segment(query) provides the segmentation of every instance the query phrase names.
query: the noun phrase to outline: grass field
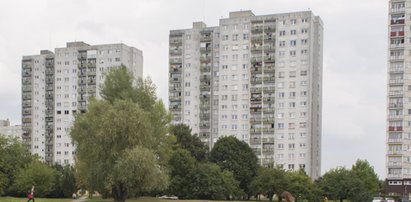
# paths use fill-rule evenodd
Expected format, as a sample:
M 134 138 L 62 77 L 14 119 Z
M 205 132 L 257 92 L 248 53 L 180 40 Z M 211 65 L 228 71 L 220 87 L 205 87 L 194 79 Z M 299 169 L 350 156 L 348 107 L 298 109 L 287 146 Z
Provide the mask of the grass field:
M 25 202 L 29 199 L 26 198 L 22 198 L 8 197 L 7 197 L 0 197 L 0 202 Z M 35 201 L 38 202 L 69 202 L 73 200 L 71 199 L 53 199 L 39 198 L 35 198 Z

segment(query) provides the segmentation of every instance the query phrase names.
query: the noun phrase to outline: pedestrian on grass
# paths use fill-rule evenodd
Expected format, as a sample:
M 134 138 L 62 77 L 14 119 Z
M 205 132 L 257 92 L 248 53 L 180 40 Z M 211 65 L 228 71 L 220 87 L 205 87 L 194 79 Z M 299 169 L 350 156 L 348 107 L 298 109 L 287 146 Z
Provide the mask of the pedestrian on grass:
M 31 191 L 29 191 L 28 197 L 28 201 L 26 202 L 31 202 L 29 201 L 35 202 L 34 195 L 34 188 L 35 190 L 34 185 L 32 185 Z

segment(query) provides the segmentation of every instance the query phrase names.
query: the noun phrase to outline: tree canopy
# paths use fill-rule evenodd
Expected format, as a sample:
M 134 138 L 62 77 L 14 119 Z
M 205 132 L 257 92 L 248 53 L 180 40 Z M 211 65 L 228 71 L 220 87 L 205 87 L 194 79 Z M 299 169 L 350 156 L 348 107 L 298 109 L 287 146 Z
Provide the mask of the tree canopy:
M 239 181 L 241 189 L 246 193 L 249 194 L 249 190 L 248 186 L 256 175 L 258 167 L 257 158 L 252 150 L 247 143 L 243 142 L 232 136 L 226 136 L 228 137 L 223 137 L 218 140 L 211 151 L 209 157 L 210 162 L 216 163 L 222 169 L 231 171 L 234 175 L 235 179 Z
M 132 77 L 125 66 L 111 70 L 107 76 L 101 91 L 103 100 L 91 99 L 86 113 L 77 115 L 70 134 L 73 140 L 77 145 L 77 165 L 78 173 L 90 190 L 97 190 L 103 193 L 108 193 L 112 195 L 115 201 L 124 201 L 129 196 L 133 196 L 141 191 L 148 191 L 159 188 L 165 188 L 168 181 L 166 170 L 162 163 L 166 154 L 164 150 L 169 142 L 166 135 L 170 118 L 162 102 L 155 97 L 155 87 L 150 80 L 140 80 L 135 87 Z

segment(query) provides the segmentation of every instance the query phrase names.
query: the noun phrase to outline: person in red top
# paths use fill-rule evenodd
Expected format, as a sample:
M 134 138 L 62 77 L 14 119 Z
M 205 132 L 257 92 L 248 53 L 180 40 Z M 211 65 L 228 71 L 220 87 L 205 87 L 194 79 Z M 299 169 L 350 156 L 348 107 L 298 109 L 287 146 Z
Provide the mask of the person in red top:
M 35 202 L 34 195 L 34 185 L 32 185 L 31 191 L 29 191 L 28 197 L 28 201 L 27 202 L 31 201 Z

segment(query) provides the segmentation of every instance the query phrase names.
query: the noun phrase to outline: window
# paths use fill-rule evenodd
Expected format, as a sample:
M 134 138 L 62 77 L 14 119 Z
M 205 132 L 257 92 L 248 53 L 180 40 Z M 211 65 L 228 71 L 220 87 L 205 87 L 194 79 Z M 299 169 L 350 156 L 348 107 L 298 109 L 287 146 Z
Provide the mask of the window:
M 286 31 L 280 31 L 279 34 L 281 36 L 285 36 L 286 35 Z
M 289 74 L 290 79 L 291 78 L 295 78 L 296 76 L 296 71 L 290 71 Z
M 248 40 L 249 38 L 249 34 L 248 33 L 244 33 L 243 36 L 243 40 Z
M 296 30 L 291 30 L 290 33 L 292 35 L 296 35 Z
M 277 129 L 284 129 L 284 123 L 277 123 Z
M 285 72 L 279 72 L 279 76 L 277 77 L 281 78 L 284 78 L 285 76 Z
M 301 30 L 301 33 L 308 33 L 308 29 L 305 28 Z
M 291 40 L 290 42 L 290 46 L 296 46 L 296 40 Z
M 289 104 L 289 108 L 295 108 L 295 102 L 290 102 Z
M 279 41 L 279 45 L 280 47 L 284 47 L 285 45 L 285 41 Z
M 302 23 L 307 23 L 308 22 L 308 18 L 303 18 L 302 21 Z
M 308 40 L 306 39 L 302 39 L 301 41 L 301 45 L 302 44 L 304 45 L 308 43 Z
M 232 37 L 232 41 L 238 41 L 238 34 L 233 34 Z
M 223 35 L 222 41 L 223 40 L 224 41 L 228 40 L 229 36 L 227 35 Z
M 307 49 L 303 49 L 302 51 L 301 49 L 301 54 L 303 55 L 307 55 L 308 54 L 308 50 Z
M 307 76 L 307 72 L 308 71 L 304 70 L 300 72 L 300 76 Z
M 296 55 L 296 51 L 294 50 L 292 51 L 290 51 L 290 56 L 295 57 Z
M 297 21 L 296 19 L 291 19 L 290 22 L 291 25 L 295 25 Z

